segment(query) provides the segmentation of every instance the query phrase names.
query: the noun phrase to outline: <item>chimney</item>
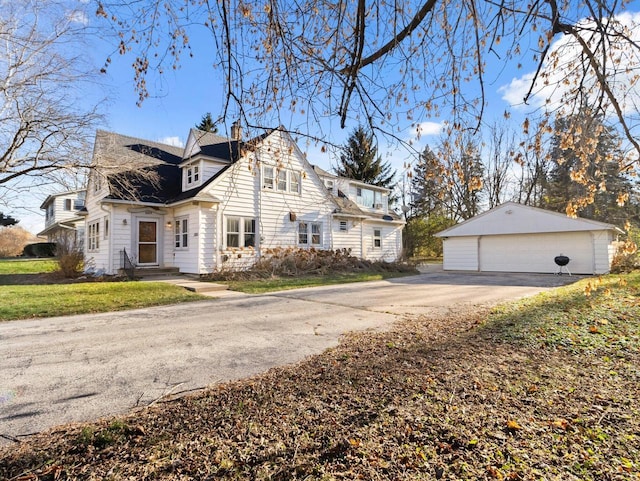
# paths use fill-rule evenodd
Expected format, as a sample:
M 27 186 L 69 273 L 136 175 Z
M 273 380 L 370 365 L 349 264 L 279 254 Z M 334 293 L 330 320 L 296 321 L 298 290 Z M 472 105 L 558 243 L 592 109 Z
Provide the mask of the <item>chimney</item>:
M 242 140 L 242 127 L 239 120 L 235 120 L 237 121 L 234 121 L 231 127 L 231 139 L 239 141 Z

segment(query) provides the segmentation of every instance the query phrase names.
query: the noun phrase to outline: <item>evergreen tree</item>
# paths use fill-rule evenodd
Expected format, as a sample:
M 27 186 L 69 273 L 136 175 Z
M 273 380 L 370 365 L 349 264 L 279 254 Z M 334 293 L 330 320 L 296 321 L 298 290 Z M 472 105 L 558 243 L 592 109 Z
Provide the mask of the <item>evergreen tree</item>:
M 10 216 L 5 216 L 1 211 L 0 214 L 0 226 L 11 226 L 16 225 L 19 221 L 14 218 Z
M 210 112 L 207 112 L 202 118 L 199 124 L 196 124 L 196 128 L 200 130 L 213 133 L 217 133 L 218 129 L 215 125 Z
M 429 216 L 437 212 L 441 212 L 444 201 L 447 193 L 445 179 L 445 169 L 434 152 L 427 146 L 415 164 L 411 173 L 411 191 L 412 201 L 410 205 L 412 212 L 412 216 Z
M 374 142 L 374 138 L 372 133 L 367 133 L 363 127 L 359 126 L 352 133 L 343 147 L 340 156 L 339 164 L 334 170 L 337 175 L 363 181 L 370 184 L 391 189 L 393 186 L 395 174 L 389 163 L 383 163 L 381 158 L 378 153 L 378 149 Z

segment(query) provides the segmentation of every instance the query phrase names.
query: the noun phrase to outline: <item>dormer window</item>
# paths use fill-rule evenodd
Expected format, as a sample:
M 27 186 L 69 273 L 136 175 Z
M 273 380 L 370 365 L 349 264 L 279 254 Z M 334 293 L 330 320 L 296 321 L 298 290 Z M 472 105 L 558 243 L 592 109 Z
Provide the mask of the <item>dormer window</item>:
M 185 188 L 190 188 L 196 186 L 200 184 L 200 168 L 199 164 L 191 164 L 186 166 L 184 171 L 185 173 Z

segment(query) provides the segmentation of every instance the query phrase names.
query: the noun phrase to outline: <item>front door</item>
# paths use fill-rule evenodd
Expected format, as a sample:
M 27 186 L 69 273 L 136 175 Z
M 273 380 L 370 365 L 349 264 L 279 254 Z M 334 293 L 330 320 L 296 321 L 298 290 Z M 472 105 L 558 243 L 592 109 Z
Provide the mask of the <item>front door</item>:
M 158 222 L 155 220 L 146 219 L 138 221 L 138 265 L 158 265 Z

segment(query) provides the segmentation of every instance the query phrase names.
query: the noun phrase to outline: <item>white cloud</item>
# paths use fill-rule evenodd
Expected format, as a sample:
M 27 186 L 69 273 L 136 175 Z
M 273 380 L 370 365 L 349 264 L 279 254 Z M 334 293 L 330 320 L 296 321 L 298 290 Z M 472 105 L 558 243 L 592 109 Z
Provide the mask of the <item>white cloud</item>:
M 600 94 L 596 84 L 596 78 L 591 74 L 582 78 L 581 49 L 575 38 L 566 35 L 553 42 L 533 89 L 531 87 L 535 72 L 529 72 L 519 77 L 512 79 L 510 83 L 497 89 L 503 99 L 516 109 L 546 107 L 551 110 L 556 110 L 566 104 L 566 97 L 580 81 L 582 93 Z M 616 44 L 615 38 L 608 47 L 609 68 L 607 72 L 609 84 L 625 113 L 637 113 L 640 109 L 640 87 L 634 78 L 640 68 L 640 51 L 623 40 Z M 615 20 L 628 29 L 631 39 L 635 42 L 640 42 L 640 13 L 626 12 L 617 16 Z M 590 22 L 585 20 L 580 26 L 589 32 Z M 524 105 L 524 98 L 531 89 L 531 95 L 528 100 L 528 105 Z M 599 50 L 595 56 L 601 55 Z
M 78 23 L 84 25 L 88 25 L 89 21 L 89 19 L 86 13 L 82 11 L 78 10 L 74 10 L 69 13 L 68 16 L 69 21 L 73 23 Z
M 432 122 L 423 122 L 418 124 L 415 129 L 415 133 L 420 136 L 430 136 L 439 135 L 443 131 L 444 127 L 442 123 Z
M 165 144 L 170 145 L 177 147 L 184 147 L 184 142 L 177 136 L 168 136 L 170 137 L 165 137 L 158 140 L 158 142 Z

